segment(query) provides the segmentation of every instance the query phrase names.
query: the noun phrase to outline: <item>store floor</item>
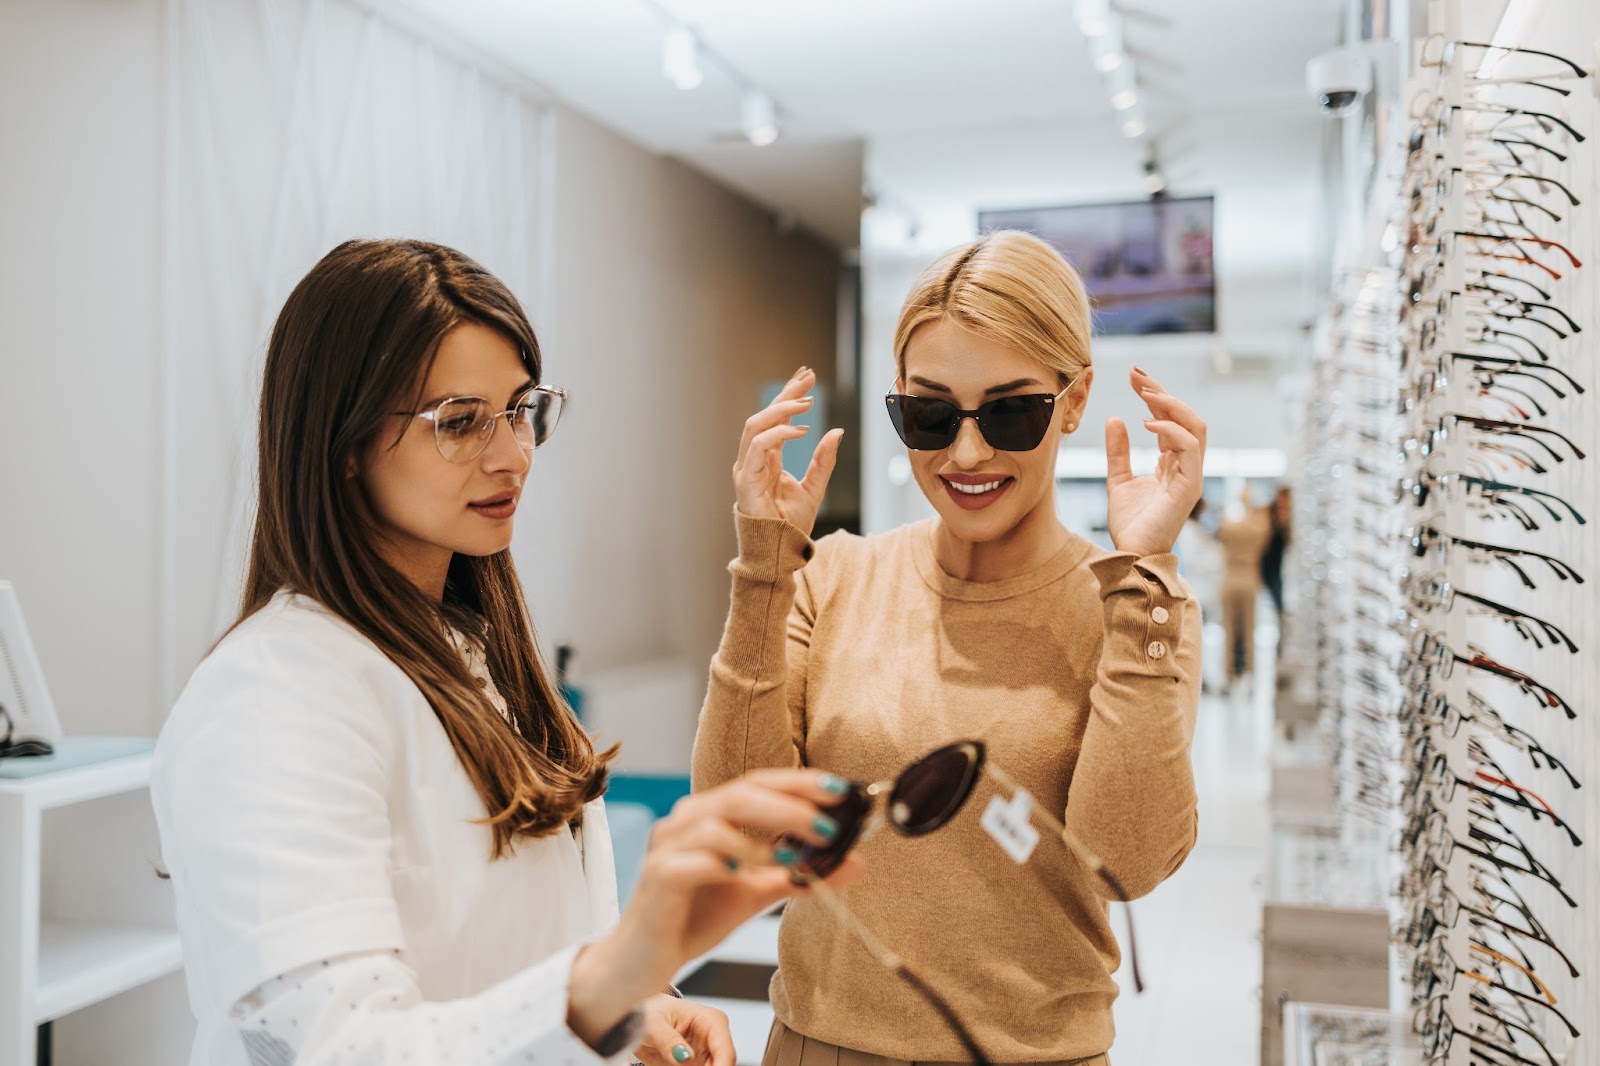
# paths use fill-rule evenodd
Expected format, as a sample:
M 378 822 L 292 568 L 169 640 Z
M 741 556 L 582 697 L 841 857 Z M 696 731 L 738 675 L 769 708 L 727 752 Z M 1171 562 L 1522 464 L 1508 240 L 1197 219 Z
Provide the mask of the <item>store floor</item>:
M 1133 995 L 1130 967 L 1125 963 L 1117 977 L 1124 991 L 1116 1006 L 1117 1040 L 1111 1056 L 1114 1066 L 1250 1066 L 1259 1056 L 1261 957 L 1260 931 L 1268 845 L 1267 783 L 1272 714 L 1272 647 L 1277 634 L 1264 626 L 1258 637 L 1260 672 L 1251 691 L 1203 698 L 1193 747 L 1201 814 L 1199 841 L 1181 870 L 1152 895 L 1133 904 L 1144 993 Z M 776 962 L 777 919 L 763 918 L 748 924 L 725 943 L 713 957 L 723 965 L 709 969 L 686 989 L 696 999 L 728 1011 L 741 1064 L 760 1062 L 772 1016 L 765 999 L 765 983 Z M 1124 918 L 1114 913 L 1113 923 L 1126 948 Z

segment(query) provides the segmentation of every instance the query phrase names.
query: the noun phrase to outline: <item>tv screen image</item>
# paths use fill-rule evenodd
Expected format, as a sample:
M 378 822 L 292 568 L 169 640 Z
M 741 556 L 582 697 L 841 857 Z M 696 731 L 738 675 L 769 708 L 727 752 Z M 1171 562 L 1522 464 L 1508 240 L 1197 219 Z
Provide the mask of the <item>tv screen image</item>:
M 1082 276 L 1094 307 L 1096 332 L 1106 335 L 1139 335 L 1159 333 L 1216 332 L 1216 300 L 1213 248 L 1214 197 L 1207 196 L 1112 203 L 982 211 L 978 215 L 979 232 L 1010 228 L 1030 232 L 1056 247 Z

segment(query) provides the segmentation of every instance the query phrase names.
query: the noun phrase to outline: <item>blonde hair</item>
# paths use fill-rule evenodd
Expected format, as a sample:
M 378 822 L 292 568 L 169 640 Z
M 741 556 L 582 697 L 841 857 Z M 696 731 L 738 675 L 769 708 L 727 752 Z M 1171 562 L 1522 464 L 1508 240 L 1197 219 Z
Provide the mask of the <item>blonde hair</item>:
M 924 271 L 914 284 L 901 311 L 893 342 L 897 371 L 903 381 L 906 371 L 906 349 L 915 330 L 924 324 L 951 318 L 972 331 L 1024 351 L 1058 374 L 1064 384 L 1090 366 L 1091 311 L 1086 291 L 1079 274 L 1053 247 L 1031 234 L 1014 230 L 997 230 L 945 254 Z

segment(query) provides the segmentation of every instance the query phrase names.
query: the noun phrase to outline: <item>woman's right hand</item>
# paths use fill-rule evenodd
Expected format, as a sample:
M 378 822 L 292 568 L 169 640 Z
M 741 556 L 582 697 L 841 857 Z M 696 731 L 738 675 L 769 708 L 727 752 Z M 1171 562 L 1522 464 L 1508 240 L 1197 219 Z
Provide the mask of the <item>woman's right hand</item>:
M 783 899 L 810 890 L 792 882 L 789 869 L 778 862 L 772 839 L 785 834 L 816 845 L 828 842 L 836 828 L 824 810 L 843 797 L 844 781 L 814 770 L 758 770 L 711 790 L 685 797 L 655 826 L 634 894 L 616 929 L 582 950 L 573 964 L 569 997 L 569 1026 L 584 1039 L 598 1038 L 643 999 L 666 988 L 680 967 L 710 950 L 741 924 Z M 835 886 L 853 880 L 860 868 L 851 856 L 825 883 Z
M 752 518 L 780 518 L 809 536 L 814 526 L 828 482 L 835 466 L 843 429 L 830 430 L 817 445 L 804 479 L 799 481 L 782 468 L 781 451 L 784 443 L 807 435 L 808 427 L 791 425 L 789 420 L 810 410 L 813 400 L 807 393 L 816 382 L 815 372 L 802 366 L 767 407 L 750 417 L 745 425 L 733 474 L 739 512 Z

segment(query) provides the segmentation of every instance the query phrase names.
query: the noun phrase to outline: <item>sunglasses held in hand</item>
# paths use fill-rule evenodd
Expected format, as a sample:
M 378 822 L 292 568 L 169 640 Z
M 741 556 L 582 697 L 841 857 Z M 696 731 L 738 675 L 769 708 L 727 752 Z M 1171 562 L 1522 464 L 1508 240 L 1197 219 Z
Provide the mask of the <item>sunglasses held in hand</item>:
M 1060 822 L 1037 805 L 1029 794 L 1007 773 L 987 759 L 984 743 L 970 739 L 940 747 L 914 762 L 892 780 L 865 785 L 852 781 L 848 793 L 828 811 L 840 828 L 835 839 L 818 846 L 787 836 L 780 844 L 796 857 L 791 864 L 794 878 L 811 886 L 815 898 L 858 937 L 874 958 L 913 987 L 945 1021 L 975 1064 L 986 1066 L 989 1062 L 964 1024 L 944 1000 L 888 948 L 857 922 L 842 899 L 822 881 L 842 863 L 852 847 L 877 828 L 880 819 L 903 836 L 920 838 L 945 826 L 960 812 L 985 773 L 1013 795 L 1009 803 L 997 797 L 984 817 L 984 825 L 1018 863 L 1025 861 L 1039 835 L 1026 821 L 1035 814 L 1106 887 L 1112 899 L 1127 901 L 1131 896 L 1105 865 Z M 1143 991 L 1135 957 L 1132 968 L 1136 989 Z M 1130 915 L 1130 956 L 1135 956 Z

